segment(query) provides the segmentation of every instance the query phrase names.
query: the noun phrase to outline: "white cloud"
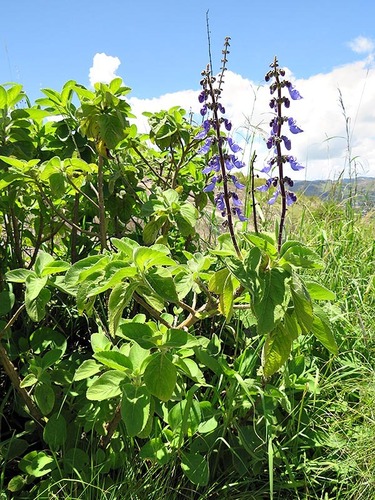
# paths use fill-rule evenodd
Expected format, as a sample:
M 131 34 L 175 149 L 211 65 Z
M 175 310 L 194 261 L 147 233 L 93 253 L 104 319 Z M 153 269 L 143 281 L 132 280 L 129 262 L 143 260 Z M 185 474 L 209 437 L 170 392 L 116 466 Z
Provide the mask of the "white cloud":
M 293 179 L 334 179 L 344 170 L 345 176 L 349 176 L 348 151 L 345 118 L 339 100 L 339 88 L 342 96 L 349 128 L 349 143 L 352 166 L 356 165 L 358 175 L 375 176 L 375 109 L 373 105 L 375 101 L 375 72 L 366 66 L 366 61 L 359 61 L 332 69 L 329 73 L 315 75 L 307 79 L 296 80 L 288 69 L 286 73 L 303 97 L 303 100 L 292 101 L 288 112 L 305 132 L 295 135 L 288 133 L 292 143 L 292 153 L 306 168 L 299 172 L 291 172 Z M 269 132 L 269 122 L 272 115 L 269 105 L 270 94 L 267 85 L 259 86 L 240 75 L 227 70 L 222 100 L 226 110 L 226 116 L 232 121 L 237 139 L 244 148 L 244 158 L 248 159 L 252 148 L 256 150 L 257 156 L 256 168 L 261 169 L 269 153 L 265 145 L 265 139 Z M 164 95 L 154 99 L 140 99 L 133 97 L 129 99 L 134 114 L 138 117 L 137 124 L 142 132 L 147 128 L 147 120 L 140 115 L 144 111 L 157 111 L 179 105 L 188 111 L 198 113 L 200 106 L 197 99 L 199 92 L 199 88 Z
M 119 67 L 121 63 L 120 59 L 117 57 L 110 56 L 103 53 L 96 53 L 93 59 L 93 64 L 89 72 L 89 79 L 92 86 L 97 82 L 108 83 L 117 77 L 116 72 Z
M 375 45 L 373 40 L 369 38 L 363 36 L 359 36 L 349 42 L 348 44 L 352 51 L 363 54 L 370 53 L 374 50 Z

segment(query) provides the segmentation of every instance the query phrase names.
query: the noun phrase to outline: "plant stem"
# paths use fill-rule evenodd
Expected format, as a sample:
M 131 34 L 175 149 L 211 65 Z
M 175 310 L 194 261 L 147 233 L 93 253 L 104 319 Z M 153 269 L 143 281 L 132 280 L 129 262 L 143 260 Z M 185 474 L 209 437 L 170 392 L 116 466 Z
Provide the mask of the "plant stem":
M 98 197 L 99 219 L 99 232 L 101 248 L 101 251 L 105 250 L 107 247 L 106 221 L 105 216 L 104 187 L 104 176 L 103 167 L 104 159 L 102 155 L 99 155 L 98 164 Z

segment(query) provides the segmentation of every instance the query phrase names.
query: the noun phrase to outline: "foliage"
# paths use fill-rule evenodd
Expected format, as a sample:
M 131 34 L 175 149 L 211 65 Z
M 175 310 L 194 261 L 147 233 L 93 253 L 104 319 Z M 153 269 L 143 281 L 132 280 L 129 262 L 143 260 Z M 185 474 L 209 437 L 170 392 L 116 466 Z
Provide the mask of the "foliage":
M 126 96 L 129 91 L 118 78 L 109 84 L 96 84 L 93 91 L 69 80 L 59 92 L 47 88 L 35 104 L 18 105 L 25 96 L 20 85 L 0 86 L 0 221 L 2 230 L 0 280 L 0 361 L 4 371 L 1 434 L 2 488 L 16 498 L 100 498 L 146 498 L 174 497 L 207 498 L 216 493 L 225 498 L 272 497 L 278 491 L 291 498 L 302 498 L 307 491 L 316 491 L 317 496 L 336 489 L 339 480 L 321 488 L 308 478 L 314 464 L 320 464 L 329 446 L 324 418 L 328 402 L 321 394 L 331 390 L 319 382 L 321 377 L 332 377 L 341 362 L 337 340 L 349 350 L 351 345 L 343 333 L 351 318 L 335 305 L 334 288 L 341 299 L 344 282 L 337 286 L 334 265 L 338 264 L 338 251 L 325 234 L 311 243 L 303 233 L 287 240 L 283 234 L 249 229 L 249 222 L 240 217 L 240 227 L 229 220 L 230 204 L 226 212 L 229 233 L 222 232 L 212 246 L 205 241 L 202 213 L 209 210 L 213 200 L 204 171 L 208 160 L 202 146 L 202 129 L 187 120 L 181 107 L 147 115 L 151 132 L 138 134 Z M 364 283 L 357 283 L 362 300 L 371 301 L 370 284 L 363 295 Z M 216 144 L 230 140 L 219 131 Z M 335 340 L 332 327 L 337 325 L 340 336 Z

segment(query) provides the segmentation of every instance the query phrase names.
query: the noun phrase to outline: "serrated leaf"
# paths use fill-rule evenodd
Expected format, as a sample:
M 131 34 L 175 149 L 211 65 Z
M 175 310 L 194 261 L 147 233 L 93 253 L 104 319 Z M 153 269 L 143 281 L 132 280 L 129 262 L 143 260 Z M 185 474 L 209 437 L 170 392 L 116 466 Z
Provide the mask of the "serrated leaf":
M 302 333 L 306 334 L 310 332 L 313 322 L 313 308 L 311 300 L 307 290 L 302 281 L 298 279 L 294 279 L 291 286 L 291 290 L 295 313 L 297 318 L 298 323 L 302 330 Z
M 138 287 L 138 283 L 136 282 L 129 283 L 121 282 L 114 287 L 109 297 L 108 304 L 108 314 L 109 330 L 111 335 L 114 336 L 115 335 L 124 309 L 129 303 L 134 293 Z
M 173 278 L 168 270 L 163 268 L 155 269 L 153 268 L 145 273 L 144 278 L 147 283 L 154 292 L 159 296 L 166 301 L 175 303 L 179 303 L 179 300 Z
M 123 387 L 123 396 L 121 404 L 121 414 L 129 436 L 133 437 L 141 433 L 147 425 L 149 419 L 151 407 L 151 395 L 145 386 L 136 386 L 132 384 L 125 384 Z
M 145 247 L 139 247 L 134 250 L 133 257 L 134 261 L 136 265 L 142 272 L 147 271 L 150 267 L 155 266 L 161 266 L 165 265 L 170 266 L 175 266 L 176 262 L 164 253 L 160 251 L 153 248 Z
M 163 401 L 167 401 L 171 398 L 175 388 L 177 380 L 177 370 L 171 361 L 168 355 L 163 353 L 158 353 L 153 356 L 151 360 L 147 365 L 144 374 L 144 381 L 150 393 Z
M 257 295 L 254 299 L 253 307 L 258 321 L 257 327 L 259 334 L 263 335 L 272 331 L 278 323 L 284 316 L 286 310 L 289 297 L 289 287 L 286 281 L 290 277 L 289 273 L 282 269 L 278 268 L 272 268 L 262 274 L 261 287 L 261 296 Z
M 262 356 L 262 363 L 264 376 L 268 378 L 279 370 L 287 360 L 290 355 L 293 337 L 285 329 L 279 326 L 267 336 L 263 349 Z
M 309 281 L 305 281 L 305 285 L 312 300 L 336 300 L 336 294 L 324 286 L 315 282 Z
M 35 322 L 39 322 L 45 317 L 46 313 L 46 307 L 51 298 L 51 293 L 48 289 L 44 288 L 39 292 L 39 295 L 34 299 L 30 301 L 25 294 L 25 301 L 26 311 L 30 319 Z
M 338 347 L 330 327 L 329 321 L 326 315 L 320 307 L 316 306 L 314 308 L 314 318 L 312 326 L 312 333 L 332 354 L 337 355 L 339 352 Z
M 301 268 L 314 269 L 324 269 L 324 264 L 321 258 L 314 251 L 303 245 L 300 244 L 291 246 L 286 250 L 282 257 L 285 261 L 293 266 Z
M 90 358 L 89 360 L 85 360 L 77 369 L 75 372 L 74 377 L 74 381 L 78 381 L 86 379 L 98 373 L 102 370 L 102 366 Z
M 122 323 L 119 327 L 122 336 L 134 341 L 138 344 L 144 349 L 154 348 L 156 344 L 155 334 L 153 330 L 146 324 L 133 321 Z
M 91 385 L 88 389 L 86 393 L 87 399 L 95 401 L 102 401 L 108 399 L 114 398 L 121 394 L 122 390 L 122 383 L 126 380 L 127 376 L 124 372 L 116 370 L 111 370 L 99 376 Z
M 117 351 L 103 351 L 97 352 L 92 356 L 98 361 L 109 368 L 123 371 L 127 371 L 132 369 L 132 364 L 128 357 L 122 353 Z

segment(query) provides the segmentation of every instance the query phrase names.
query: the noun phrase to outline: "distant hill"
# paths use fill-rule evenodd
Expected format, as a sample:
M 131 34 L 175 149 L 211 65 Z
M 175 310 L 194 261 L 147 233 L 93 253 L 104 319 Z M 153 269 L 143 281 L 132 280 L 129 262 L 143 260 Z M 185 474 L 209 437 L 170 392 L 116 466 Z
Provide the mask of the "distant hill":
M 306 196 L 314 196 L 322 198 L 332 198 L 337 200 L 341 200 L 351 197 L 349 196 L 355 197 L 357 206 L 365 204 L 375 207 L 375 177 L 358 177 L 355 179 L 342 179 L 337 181 L 325 180 L 303 181 L 294 181 L 293 191 L 302 193 Z

